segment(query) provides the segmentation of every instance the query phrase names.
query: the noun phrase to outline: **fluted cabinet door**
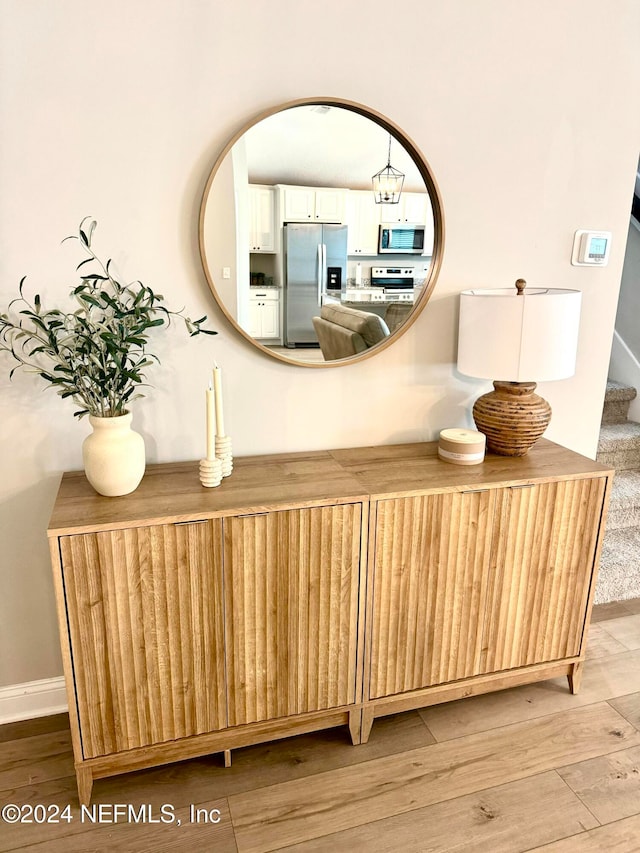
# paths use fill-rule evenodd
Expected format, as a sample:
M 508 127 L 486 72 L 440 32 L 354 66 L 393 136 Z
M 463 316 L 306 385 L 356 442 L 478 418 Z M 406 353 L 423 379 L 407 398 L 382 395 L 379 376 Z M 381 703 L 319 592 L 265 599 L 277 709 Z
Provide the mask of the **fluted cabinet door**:
M 342 505 L 278 511 L 224 519 L 225 602 L 226 606 L 226 660 L 229 689 L 229 725 L 237 725 L 348 705 L 355 702 L 359 569 L 361 545 L 361 504 Z
M 60 537 L 60 548 L 83 752 L 85 759 L 217 730 L 226 726 L 221 545 L 221 521 L 215 520 L 189 524 L 171 524 Z
M 374 585 L 371 636 L 369 698 L 380 698 L 474 675 L 481 670 L 483 616 L 487 594 L 491 520 L 495 499 L 493 490 L 438 494 L 378 501 L 375 531 Z
M 489 596 L 483 671 L 497 671 L 580 655 L 587 602 L 589 594 L 606 482 L 604 477 L 553 482 L 523 487 L 511 487 L 499 490 L 493 551 L 491 561 L 491 588 Z

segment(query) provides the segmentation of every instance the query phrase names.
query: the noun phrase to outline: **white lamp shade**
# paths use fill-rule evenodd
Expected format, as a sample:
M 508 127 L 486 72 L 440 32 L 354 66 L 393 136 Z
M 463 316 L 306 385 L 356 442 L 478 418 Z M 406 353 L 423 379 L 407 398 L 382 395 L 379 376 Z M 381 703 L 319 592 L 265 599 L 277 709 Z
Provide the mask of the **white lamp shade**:
M 572 290 L 527 288 L 524 294 L 519 295 L 515 289 L 468 290 L 461 293 L 458 348 L 458 370 L 463 374 L 486 379 L 519 382 L 538 382 L 568 378 L 575 373 L 581 302 L 581 292 Z

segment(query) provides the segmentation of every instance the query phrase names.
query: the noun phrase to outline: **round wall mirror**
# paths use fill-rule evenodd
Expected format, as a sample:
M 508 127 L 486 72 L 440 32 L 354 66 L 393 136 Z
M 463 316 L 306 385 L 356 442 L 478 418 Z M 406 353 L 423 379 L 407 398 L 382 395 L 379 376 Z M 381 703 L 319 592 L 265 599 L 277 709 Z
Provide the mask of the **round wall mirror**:
M 267 355 L 288 363 L 310 367 L 333 367 L 364 359 L 386 348 L 413 323 L 433 292 L 442 257 L 443 219 L 439 194 L 428 164 L 411 140 L 386 118 L 361 105 L 329 98 L 294 101 L 261 114 L 234 135 L 214 164 L 203 195 L 199 225 L 200 252 L 207 281 L 218 304 L 237 331 Z

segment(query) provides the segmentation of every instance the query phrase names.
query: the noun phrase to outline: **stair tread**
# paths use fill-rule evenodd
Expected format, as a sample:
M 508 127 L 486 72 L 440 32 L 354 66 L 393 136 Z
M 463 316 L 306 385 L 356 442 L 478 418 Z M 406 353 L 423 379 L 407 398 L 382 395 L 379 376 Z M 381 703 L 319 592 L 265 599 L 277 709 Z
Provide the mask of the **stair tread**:
M 635 527 L 616 529 L 607 532 L 603 542 L 603 554 L 606 550 L 608 559 L 614 556 L 614 552 L 618 551 L 625 552 L 625 546 L 631 550 L 636 561 L 640 564 L 640 525 Z M 621 555 L 620 560 L 629 558 Z
M 595 603 L 601 603 L 626 599 L 640 596 L 640 526 L 607 531 L 604 538 L 600 563 L 600 568 L 595 595 Z
M 616 472 L 611 493 L 611 503 L 627 502 L 631 502 L 640 504 L 640 470 L 635 469 Z
M 611 401 L 628 400 L 632 400 L 636 398 L 637 394 L 637 390 L 632 386 L 612 380 L 607 380 L 605 396 L 605 402 Z
M 612 487 L 607 522 L 607 533 L 620 529 L 637 527 L 640 523 L 640 470 L 636 469 L 616 471 Z
M 633 446 L 636 442 L 640 440 L 640 423 L 633 421 L 627 421 L 623 423 L 606 424 L 601 426 L 598 447 L 598 451 L 612 450 L 618 447 L 624 447 Z
M 595 592 L 595 602 L 600 603 L 640 596 L 640 423 L 628 420 L 629 403 L 637 397 L 636 388 L 608 379 L 606 389 L 598 447 L 597 458 L 616 468 L 611 494 L 608 519 L 601 554 L 599 579 Z

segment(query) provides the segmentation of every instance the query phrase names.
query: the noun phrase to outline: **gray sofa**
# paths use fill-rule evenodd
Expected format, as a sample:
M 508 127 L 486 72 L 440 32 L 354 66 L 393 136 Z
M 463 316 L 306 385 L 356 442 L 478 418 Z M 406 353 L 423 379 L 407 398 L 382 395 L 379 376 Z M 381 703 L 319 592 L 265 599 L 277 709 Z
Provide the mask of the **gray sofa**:
M 336 304 L 329 304 L 321 308 L 320 317 L 313 317 L 313 323 L 324 359 L 328 361 L 345 358 L 363 352 L 388 337 L 390 329 L 382 318 L 372 313 Z

